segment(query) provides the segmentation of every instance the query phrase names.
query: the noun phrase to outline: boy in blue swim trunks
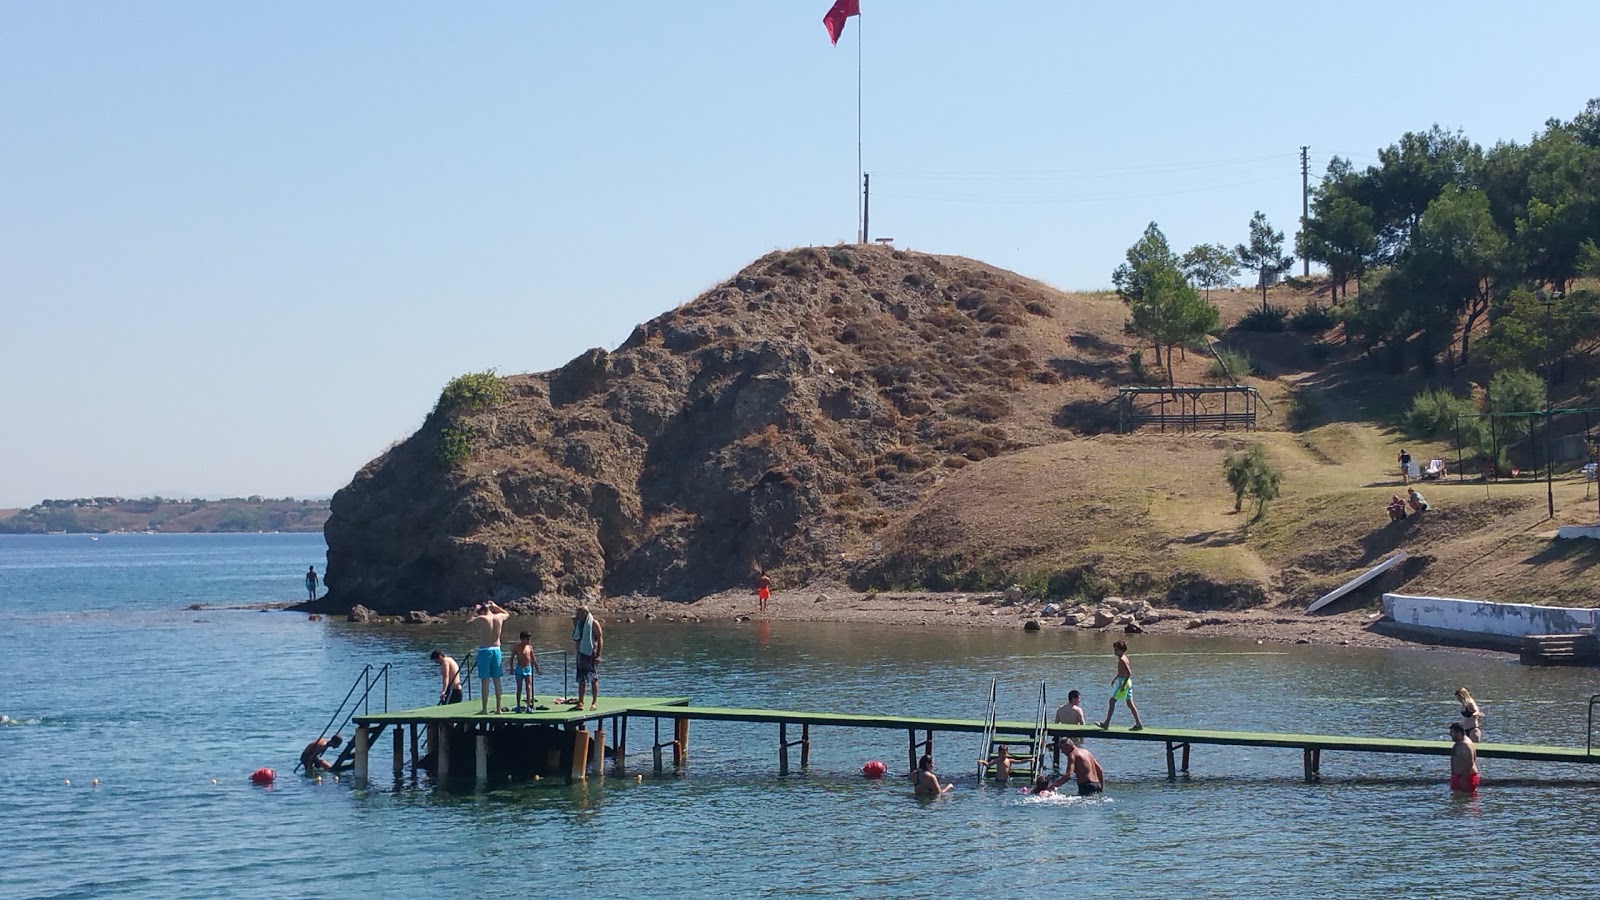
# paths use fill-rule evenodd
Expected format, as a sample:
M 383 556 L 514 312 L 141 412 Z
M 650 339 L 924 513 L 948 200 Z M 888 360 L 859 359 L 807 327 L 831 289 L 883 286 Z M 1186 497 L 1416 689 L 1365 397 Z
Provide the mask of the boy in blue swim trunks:
M 543 675 L 542 670 L 539 666 L 531 644 L 531 633 L 524 631 L 519 634 L 520 642 L 513 650 L 513 664 L 516 681 L 516 706 L 513 711 L 518 713 L 535 711 L 535 703 L 533 687 L 533 675 L 537 673 Z M 526 703 L 523 702 L 524 688 L 526 688 Z
M 476 663 L 480 680 L 483 703 L 481 714 L 489 714 L 488 701 L 489 683 L 493 682 L 495 698 L 495 713 L 504 712 L 501 683 L 502 665 L 500 642 L 503 625 L 510 614 L 492 601 L 486 601 L 475 606 L 473 616 L 468 619 L 468 624 L 475 626 L 479 638 Z
M 1131 730 L 1140 730 L 1144 727 L 1132 695 L 1131 665 L 1127 657 L 1128 646 L 1126 641 L 1118 640 L 1112 645 L 1118 660 L 1117 675 L 1113 683 L 1113 691 L 1108 706 L 1106 719 L 1096 725 L 1103 730 L 1108 727 L 1118 699 L 1125 701 L 1134 718 L 1134 723 Z

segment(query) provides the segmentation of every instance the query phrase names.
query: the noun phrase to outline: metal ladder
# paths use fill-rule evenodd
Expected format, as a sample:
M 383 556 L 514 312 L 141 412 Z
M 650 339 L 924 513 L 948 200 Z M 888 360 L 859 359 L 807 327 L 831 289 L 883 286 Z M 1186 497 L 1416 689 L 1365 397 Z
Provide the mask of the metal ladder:
M 370 714 L 372 691 L 382 684 L 382 712 L 388 712 L 388 685 L 390 665 L 386 663 L 376 669 L 371 664 L 365 665 L 353 682 L 346 695 L 320 734 L 318 740 L 326 738 L 330 732 L 339 734 L 357 713 Z M 332 769 L 338 771 L 346 767 L 353 755 L 354 749 L 353 741 L 345 744 Z M 298 760 L 293 771 L 300 772 L 304 764 Z

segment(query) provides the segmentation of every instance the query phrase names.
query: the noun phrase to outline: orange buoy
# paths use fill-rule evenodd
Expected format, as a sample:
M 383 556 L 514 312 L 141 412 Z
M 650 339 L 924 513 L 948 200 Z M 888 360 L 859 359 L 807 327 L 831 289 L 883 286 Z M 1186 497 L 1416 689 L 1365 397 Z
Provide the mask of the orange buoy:
M 263 786 L 272 784 L 275 779 L 275 770 L 263 767 L 253 772 L 249 777 L 252 782 L 257 785 Z
M 870 779 L 879 779 L 883 778 L 887 770 L 886 764 L 881 761 L 873 760 L 868 762 L 863 766 L 861 771 L 864 776 Z

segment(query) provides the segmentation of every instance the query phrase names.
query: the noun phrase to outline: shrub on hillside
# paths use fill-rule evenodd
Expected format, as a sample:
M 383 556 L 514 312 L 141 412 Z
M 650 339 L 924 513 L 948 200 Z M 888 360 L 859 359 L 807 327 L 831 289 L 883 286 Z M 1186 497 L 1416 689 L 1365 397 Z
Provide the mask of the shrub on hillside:
M 1230 453 L 1223 461 L 1224 476 L 1235 497 L 1234 512 L 1239 512 L 1246 497 L 1254 499 L 1258 504 L 1254 519 L 1259 519 L 1264 515 L 1266 503 L 1278 496 L 1282 475 L 1267 457 L 1264 445 L 1256 442 L 1243 451 Z
M 1292 328 L 1299 332 L 1321 332 L 1333 327 L 1337 321 L 1335 315 L 1330 307 L 1315 303 L 1311 303 L 1292 316 L 1289 321 Z
M 1322 403 L 1316 394 L 1302 390 L 1294 393 L 1287 415 L 1287 421 L 1290 428 L 1295 431 L 1304 431 L 1321 424 L 1324 412 Z
M 443 390 L 435 408 L 436 414 L 469 413 L 495 407 L 505 400 L 506 393 L 504 381 L 498 377 L 494 368 L 483 372 L 465 374 L 452 379 Z
M 829 251 L 828 256 L 830 262 L 838 268 L 847 269 L 853 269 L 855 266 L 855 261 L 852 255 L 848 251 L 843 248 L 834 248 Z
M 1241 351 L 1221 350 L 1214 356 L 1210 369 L 1210 374 L 1214 377 L 1230 377 L 1235 379 L 1259 373 L 1255 362 L 1248 354 Z
M 1142 385 L 1151 382 L 1151 375 L 1144 362 L 1142 350 L 1135 350 L 1129 353 L 1128 361 L 1131 379 L 1134 383 Z
M 1405 415 L 1405 428 L 1415 436 L 1421 438 L 1437 438 L 1455 435 L 1459 421 L 1470 419 L 1475 423 L 1478 410 L 1471 400 L 1455 396 L 1446 390 L 1435 390 L 1429 389 L 1415 395 Z
M 1286 311 L 1279 307 L 1268 306 L 1264 309 L 1254 310 L 1242 317 L 1235 327 L 1239 330 L 1261 332 L 1281 332 L 1285 330 L 1288 316 Z

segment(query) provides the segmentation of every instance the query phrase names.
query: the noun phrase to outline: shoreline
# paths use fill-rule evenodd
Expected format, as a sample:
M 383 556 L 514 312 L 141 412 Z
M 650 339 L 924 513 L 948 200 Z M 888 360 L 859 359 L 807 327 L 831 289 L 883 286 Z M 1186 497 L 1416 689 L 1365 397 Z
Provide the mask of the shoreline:
M 687 602 L 640 596 L 610 597 L 586 601 L 550 597 L 509 602 L 503 606 L 515 615 L 566 616 L 582 601 L 604 622 L 732 622 L 757 620 L 931 627 L 1024 629 L 1029 620 L 1038 620 L 1041 630 L 1063 629 L 1123 634 L 1125 625 L 1067 625 L 1061 614 L 1041 616 L 1041 609 L 1049 605 L 1025 600 L 1007 603 L 1002 592 L 863 592 L 838 584 L 773 591 L 767 613 L 760 613 L 754 592 L 726 591 Z M 1138 619 L 1138 633 L 1240 639 L 1268 643 L 1441 650 L 1495 658 L 1515 658 L 1513 652 L 1427 640 L 1421 635 L 1401 635 L 1381 628 L 1382 614 L 1368 607 L 1327 615 L 1307 615 L 1299 608 L 1267 606 L 1241 610 L 1194 610 L 1154 607 Z M 343 618 L 347 610 L 336 610 L 321 597 L 316 603 L 262 604 L 259 608 L 283 609 Z M 432 614 L 437 622 L 467 618 L 469 608 Z M 404 615 L 373 614 L 374 621 L 404 621 Z M 1065 611 L 1076 608 L 1062 602 Z

